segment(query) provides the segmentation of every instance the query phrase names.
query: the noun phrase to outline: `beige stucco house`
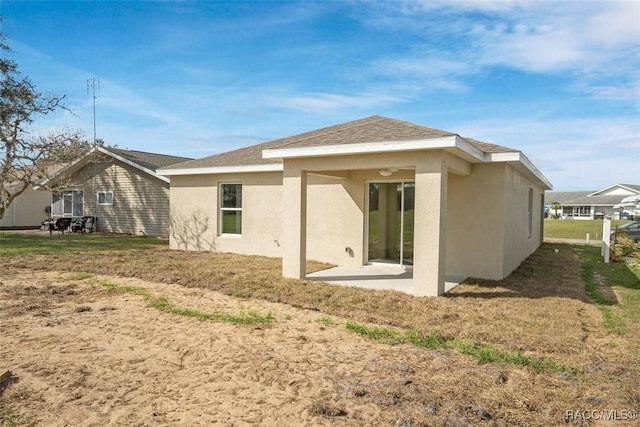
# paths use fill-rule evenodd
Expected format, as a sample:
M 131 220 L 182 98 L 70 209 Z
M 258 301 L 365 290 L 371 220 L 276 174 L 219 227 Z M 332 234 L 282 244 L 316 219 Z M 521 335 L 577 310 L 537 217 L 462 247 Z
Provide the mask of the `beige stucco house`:
M 426 296 L 443 295 L 446 277 L 500 279 L 506 277 L 542 243 L 544 192 L 552 186 L 521 151 L 461 137 L 456 134 L 379 116 L 374 116 L 160 169 L 158 174 L 171 177 L 171 204 L 172 226 L 169 243 L 173 249 L 214 251 L 282 257 L 284 277 L 305 278 L 305 260 L 312 259 L 344 266 L 358 267 L 372 263 L 388 263 L 413 270 L 413 295 Z
M 46 185 L 53 186 L 62 183 L 65 189 L 50 196 L 52 218 L 65 217 L 79 218 L 88 216 L 97 217 L 96 230 L 102 232 L 152 236 L 167 236 L 170 228 L 169 203 L 169 177 L 157 175 L 155 169 L 191 159 L 187 158 L 108 147 L 96 146 L 89 152 L 59 171 Z

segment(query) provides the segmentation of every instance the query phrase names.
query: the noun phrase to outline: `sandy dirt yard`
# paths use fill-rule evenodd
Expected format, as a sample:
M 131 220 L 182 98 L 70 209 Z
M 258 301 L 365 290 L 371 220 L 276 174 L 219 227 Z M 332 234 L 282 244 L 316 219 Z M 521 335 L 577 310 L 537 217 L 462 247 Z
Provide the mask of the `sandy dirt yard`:
M 518 425 L 525 419 L 528 425 L 549 425 L 549 419 L 563 423 L 561 410 L 527 403 L 527 388 L 543 379 L 523 368 L 483 365 L 452 351 L 438 351 L 406 345 L 394 346 L 379 344 L 347 332 L 341 319 L 280 304 L 235 299 L 212 291 L 123 278 L 14 270 L 0 276 L 0 374 L 10 369 L 12 376 L 0 386 L 0 403 L 11 410 L 17 425 L 75 426 L 220 425 L 309 426 L 314 425 L 395 426 L 440 425 L 450 426 L 489 425 L 495 426 Z M 261 314 L 272 313 L 275 320 L 267 325 L 247 326 L 205 321 L 161 311 L 134 293 L 113 293 L 98 283 L 105 281 L 120 286 L 140 287 L 155 296 L 165 295 L 174 305 L 206 311 L 215 310 L 235 314 L 250 308 Z M 515 419 L 497 412 L 506 398 Z M 549 390 L 564 383 L 561 377 L 547 378 Z
M 284 305 L 239 301 L 213 292 L 119 278 L 107 278 L 113 283 L 124 286 L 138 286 L 168 297 L 177 305 L 206 310 L 213 309 L 236 313 L 249 304 L 252 309 L 264 314 L 271 311 L 277 319 L 272 325 L 254 327 L 230 325 L 165 313 L 149 306 L 140 295 L 115 294 L 96 284 L 97 278 L 72 280 L 71 276 L 53 272 L 22 273 L 0 280 L 0 370 L 12 370 L 12 381 L 3 392 L 3 400 L 17 408 L 16 418 L 30 424 L 58 426 L 95 425 L 324 425 L 373 425 L 409 422 L 416 407 L 405 407 L 397 402 L 403 392 L 423 396 L 423 411 L 450 412 L 439 409 L 443 404 L 416 376 L 416 370 L 446 368 L 446 356 L 410 347 L 393 347 L 372 343 L 322 321 L 319 313 L 294 309 Z

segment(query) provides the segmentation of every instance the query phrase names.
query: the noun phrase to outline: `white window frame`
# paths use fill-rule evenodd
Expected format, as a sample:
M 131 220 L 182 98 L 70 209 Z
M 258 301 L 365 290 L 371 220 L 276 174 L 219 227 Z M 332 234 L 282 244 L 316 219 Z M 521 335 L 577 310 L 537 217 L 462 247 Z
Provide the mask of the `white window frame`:
M 80 217 L 84 215 L 84 190 L 66 190 L 52 195 L 51 213 L 52 217 Z M 65 197 L 71 197 L 71 212 L 65 211 Z
M 219 183 L 218 188 L 219 195 L 218 199 L 219 203 L 218 209 L 219 215 L 218 214 L 219 235 L 225 237 L 231 237 L 240 238 L 242 235 L 243 229 L 242 222 L 243 224 L 242 215 L 244 201 L 241 199 L 240 207 L 224 207 L 224 203 L 223 198 L 224 195 L 223 186 L 228 185 L 239 185 L 241 190 L 241 195 L 243 186 L 242 182 L 225 182 L 223 183 Z M 223 212 L 240 212 L 240 229 L 241 229 L 240 233 L 225 233 L 223 227 L 224 217 Z
M 109 206 L 113 205 L 114 197 L 113 191 L 98 191 L 96 195 L 97 199 L 97 204 L 103 206 Z M 104 193 L 105 201 L 105 202 L 101 203 L 100 200 L 100 195 Z M 111 201 L 109 202 L 106 201 L 107 199 L 107 195 L 110 194 L 111 196 Z

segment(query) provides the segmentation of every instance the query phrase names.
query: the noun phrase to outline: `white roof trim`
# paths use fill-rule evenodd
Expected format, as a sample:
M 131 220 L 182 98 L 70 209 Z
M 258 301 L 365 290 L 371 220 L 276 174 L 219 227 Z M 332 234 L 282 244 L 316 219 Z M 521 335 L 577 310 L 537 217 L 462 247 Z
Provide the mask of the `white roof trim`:
M 633 196 L 639 194 L 638 190 L 634 189 L 622 184 L 614 184 L 602 189 L 594 192 L 588 195 L 589 196 L 594 196 L 599 195 L 599 193 L 607 192 L 609 190 L 617 187 L 623 189 L 627 190 L 631 192 L 630 196 Z
M 485 153 L 458 135 L 418 140 L 389 141 L 366 143 L 357 143 L 337 145 L 329 145 L 309 147 L 281 148 L 263 150 L 263 159 L 278 159 L 308 157 L 333 156 L 355 154 L 378 153 L 417 150 L 450 149 L 457 149 L 479 162 L 516 162 L 520 164 L 549 189 L 553 188 L 550 182 L 533 164 L 524 154 L 518 151 L 499 153 Z
M 476 148 L 463 139 L 456 135 L 452 135 L 443 137 L 415 140 L 386 141 L 365 143 L 359 143 L 339 144 L 304 147 L 265 149 L 262 153 L 263 159 L 278 159 L 308 157 L 316 157 L 389 152 L 451 148 L 458 148 L 477 159 L 482 160 L 482 151 Z
M 194 168 L 164 169 L 157 171 L 158 175 L 168 176 L 187 175 L 212 174 L 233 173 L 260 172 L 283 172 L 283 163 L 273 163 L 271 164 L 251 165 L 229 166 L 206 167 Z
M 540 181 L 550 190 L 554 187 L 551 183 L 535 166 L 522 152 L 518 151 L 514 152 L 485 153 L 485 162 L 515 162 L 523 166 Z
M 167 183 L 171 181 L 167 178 L 156 173 L 156 171 L 144 167 L 104 148 L 99 146 L 97 146 L 90 149 L 88 153 L 84 156 L 75 160 L 64 168 L 59 171 L 46 182 L 38 186 L 38 188 L 50 183 L 55 180 L 57 176 L 71 171 L 77 171 L 86 165 L 91 155 L 92 155 L 97 151 L 113 158 L 159 179 Z

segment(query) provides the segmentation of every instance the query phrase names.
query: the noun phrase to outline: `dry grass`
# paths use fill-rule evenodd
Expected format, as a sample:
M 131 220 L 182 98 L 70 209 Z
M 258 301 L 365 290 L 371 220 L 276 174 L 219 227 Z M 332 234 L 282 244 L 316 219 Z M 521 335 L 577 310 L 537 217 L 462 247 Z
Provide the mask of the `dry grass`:
M 260 299 L 312 310 L 356 322 L 403 329 L 451 340 L 468 339 L 504 351 L 515 352 L 575 369 L 577 375 L 554 371 L 533 372 L 525 367 L 481 364 L 451 349 L 433 350 L 432 374 L 426 386 L 427 373 L 412 375 L 412 383 L 399 384 L 396 380 L 371 384 L 351 384 L 346 380 L 327 401 L 316 404 L 311 410 L 329 416 L 340 416 L 348 399 L 363 399 L 382 406 L 422 407 L 424 414 L 405 425 L 431 425 L 449 406 L 454 405 L 459 418 L 448 420 L 449 425 L 462 425 L 465 417 L 473 424 L 500 425 L 556 425 L 565 409 L 605 409 L 628 410 L 638 409 L 640 368 L 639 344 L 640 328 L 635 322 L 626 336 L 615 336 L 602 327 L 602 315 L 585 293 L 578 259 L 572 247 L 567 245 L 544 245 L 508 278 L 498 282 L 471 280 L 457 287 L 446 298 L 418 298 L 396 292 L 363 290 L 281 278 L 280 259 L 223 254 L 178 252 L 162 249 L 130 250 L 52 255 L 20 255 L 3 258 L 6 274 L 22 269 L 57 270 L 134 277 L 149 281 L 174 283 L 189 287 L 205 288 L 243 299 Z M 321 263 L 309 263 L 308 270 L 325 268 Z M 410 375 L 392 368 L 390 377 Z M 448 396 L 446 405 L 442 400 L 442 396 Z
M 591 308 L 585 301 L 584 286 L 580 278 L 580 270 L 570 246 L 562 246 L 560 253 L 554 253 L 549 245 L 533 255 L 505 281 L 488 283 L 473 281 L 458 287 L 445 298 L 417 298 L 394 291 L 375 291 L 281 278 L 280 260 L 266 257 L 248 257 L 232 254 L 180 252 L 161 249 L 19 257 L 11 257 L 6 266 L 107 274 L 209 289 L 240 298 L 253 298 L 282 303 L 343 317 L 359 322 L 413 329 L 443 336 L 470 337 L 485 342 L 497 344 L 509 350 L 532 351 L 545 355 L 562 354 L 578 355 L 584 351 L 580 347 L 567 344 L 584 339 L 583 313 Z M 325 267 L 319 263 L 309 263 L 309 271 Z M 543 331 L 554 331 L 553 335 L 540 339 Z

